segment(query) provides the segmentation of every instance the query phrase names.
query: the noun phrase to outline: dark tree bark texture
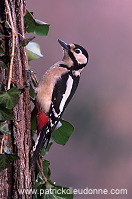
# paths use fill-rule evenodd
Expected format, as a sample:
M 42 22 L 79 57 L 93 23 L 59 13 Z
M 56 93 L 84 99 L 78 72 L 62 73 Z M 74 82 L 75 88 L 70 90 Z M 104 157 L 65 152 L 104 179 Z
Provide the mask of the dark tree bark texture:
M 20 96 L 18 104 L 15 107 L 13 111 L 14 116 L 14 120 L 12 126 L 11 135 L 8 139 L 12 144 L 12 148 L 13 152 L 19 157 L 19 160 L 14 161 L 13 165 L 9 168 L 4 170 L 5 171 L 0 172 L 0 199 L 30 199 L 32 198 L 31 194 L 27 195 L 28 194 L 20 194 L 18 190 L 31 189 L 32 186 L 31 172 L 29 168 L 29 157 L 31 145 L 30 122 L 30 118 L 31 112 L 30 108 L 29 89 L 27 88 Z M 23 18 L 25 11 L 25 0 L 8 0 L 9 5 L 13 22 L 15 33 L 15 50 L 13 64 L 12 76 L 11 85 L 15 86 L 20 89 L 24 85 L 26 81 L 27 76 L 25 70 L 28 66 L 28 64 L 25 47 L 20 47 L 20 43 L 24 37 L 24 25 Z M 0 21 L 6 20 L 10 23 L 8 10 L 5 3 L 5 0 L 0 0 Z M 12 36 L 11 31 L 7 34 L 11 37 L 1 37 L 4 41 L 5 51 L 7 55 L 11 56 L 12 40 Z M 5 69 L 1 69 L 0 74 L 0 83 L 2 84 L 8 81 L 8 74 Z M 8 32 L 0 25 L 0 35 L 4 35 Z

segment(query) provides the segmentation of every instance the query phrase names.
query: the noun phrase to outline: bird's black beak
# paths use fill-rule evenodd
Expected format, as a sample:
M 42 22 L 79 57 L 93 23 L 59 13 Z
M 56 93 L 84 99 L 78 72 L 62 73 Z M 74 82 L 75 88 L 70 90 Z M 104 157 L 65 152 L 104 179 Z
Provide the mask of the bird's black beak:
M 69 48 L 70 46 L 63 41 L 59 39 L 58 40 L 58 41 L 63 48 L 67 50 L 69 50 Z

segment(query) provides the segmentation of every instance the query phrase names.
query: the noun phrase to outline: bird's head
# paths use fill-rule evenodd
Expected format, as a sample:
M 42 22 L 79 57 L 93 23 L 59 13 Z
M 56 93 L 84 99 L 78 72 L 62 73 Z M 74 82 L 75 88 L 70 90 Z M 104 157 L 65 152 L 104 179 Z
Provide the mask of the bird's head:
M 71 43 L 73 44 L 67 44 L 63 41 L 62 40 L 58 40 L 58 41 L 63 48 L 64 52 L 64 55 L 63 60 L 66 65 L 72 69 L 75 70 L 83 69 L 87 64 L 88 62 L 88 54 L 86 50 L 81 46 L 77 44 Z

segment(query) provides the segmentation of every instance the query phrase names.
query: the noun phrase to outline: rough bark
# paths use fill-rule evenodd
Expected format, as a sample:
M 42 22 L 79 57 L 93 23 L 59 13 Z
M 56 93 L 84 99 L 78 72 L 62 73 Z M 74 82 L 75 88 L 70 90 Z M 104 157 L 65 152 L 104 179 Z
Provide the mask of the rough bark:
M 27 199 L 32 198 L 31 194 L 27 195 L 28 194 L 20 194 L 18 190 L 31 189 L 32 186 L 31 172 L 29 168 L 29 157 L 31 145 L 30 122 L 30 117 L 31 113 L 30 106 L 29 91 L 27 88 L 20 96 L 19 101 L 13 111 L 14 115 L 14 119 L 12 129 L 12 134 L 9 138 L 12 144 L 13 153 L 18 154 L 19 160 L 14 161 L 14 163 L 10 168 L 6 169 L 0 173 L 0 199 Z M 24 31 L 23 18 L 25 10 L 25 0 L 8 0 L 9 6 L 10 6 L 11 14 L 13 20 L 13 24 L 15 29 L 15 54 L 13 64 L 12 85 L 18 87 L 16 88 L 21 88 L 25 84 L 26 80 L 26 74 L 25 69 L 27 69 L 28 63 L 26 54 L 25 47 L 20 47 L 20 43 L 23 39 L 24 35 Z M 5 0 L 0 0 L 0 18 L 9 21 L 8 11 L 5 5 Z M 5 37 L 5 43 L 6 53 L 11 54 L 12 41 L 12 37 L 10 32 L 10 38 Z M 5 69 L 0 70 L 1 75 L 0 83 L 3 83 L 3 81 L 8 79 L 8 74 L 6 74 Z M 1 26 L 0 30 L 1 32 L 0 34 L 5 35 L 5 31 Z

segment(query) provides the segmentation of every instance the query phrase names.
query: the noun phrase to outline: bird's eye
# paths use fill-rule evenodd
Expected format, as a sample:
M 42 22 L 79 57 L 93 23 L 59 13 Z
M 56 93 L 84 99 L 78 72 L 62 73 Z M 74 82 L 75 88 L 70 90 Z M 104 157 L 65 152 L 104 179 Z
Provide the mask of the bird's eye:
M 80 49 L 75 49 L 75 52 L 78 54 L 82 52 Z

